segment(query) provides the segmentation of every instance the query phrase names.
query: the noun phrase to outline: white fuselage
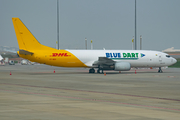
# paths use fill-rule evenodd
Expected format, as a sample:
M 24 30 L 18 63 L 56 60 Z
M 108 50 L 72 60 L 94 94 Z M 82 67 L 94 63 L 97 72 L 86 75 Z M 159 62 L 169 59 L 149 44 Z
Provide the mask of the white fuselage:
M 160 67 L 169 66 L 177 62 L 177 60 L 165 53 L 157 51 L 141 50 L 66 50 L 68 51 L 75 55 L 75 56 L 85 64 L 90 67 L 91 67 L 94 62 L 94 61 L 98 61 L 98 58 L 101 57 L 106 57 L 113 60 L 118 62 L 119 61 L 125 61 L 130 63 L 131 65 L 131 67 Z

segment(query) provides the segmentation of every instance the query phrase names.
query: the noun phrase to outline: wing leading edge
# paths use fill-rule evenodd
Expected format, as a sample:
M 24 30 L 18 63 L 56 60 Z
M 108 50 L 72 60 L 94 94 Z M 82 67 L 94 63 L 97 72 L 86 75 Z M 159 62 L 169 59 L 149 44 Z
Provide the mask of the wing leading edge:
M 90 67 L 97 68 L 100 66 L 102 67 L 105 66 L 111 66 L 115 64 L 115 61 L 112 60 L 106 57 L 99 57 L 97 61 L 90 61 L 86 63 L 85 64 Z
M 110 65 L 114 65 L 115 61 L 112 60 L 106 57 L 99 57 L 98 61 L 94 62 L 94 65 L 102 65 L 100 66 L 107 65 L 105 66 Z

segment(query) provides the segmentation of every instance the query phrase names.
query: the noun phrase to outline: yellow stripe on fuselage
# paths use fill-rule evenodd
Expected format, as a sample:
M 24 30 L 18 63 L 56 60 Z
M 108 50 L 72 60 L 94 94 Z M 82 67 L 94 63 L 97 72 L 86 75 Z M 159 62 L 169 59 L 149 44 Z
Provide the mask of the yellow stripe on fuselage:
M 27 59 L 33 62 L 36 62 L 49 65 L 63 67 L 87 67 L 84 63 L 80 61 L 77 57 L 68 51 L 66 50 L 58 50 L 54 49 L 53 51 L 49 50 L 43 51 L 45 50 L 41 51 L 42 50 L 33 51 L 34 54 L 33 55 L 29 55 L 19 54 L 20 57 Z

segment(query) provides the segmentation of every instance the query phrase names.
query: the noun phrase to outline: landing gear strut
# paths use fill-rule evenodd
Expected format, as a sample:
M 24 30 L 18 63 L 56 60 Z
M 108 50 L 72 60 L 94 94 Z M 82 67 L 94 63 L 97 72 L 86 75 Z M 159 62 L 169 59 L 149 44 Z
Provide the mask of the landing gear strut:
M 99 70 L 98 68 L 97 73 L 100 73 L 100 69 Z
M 99 64 L 98 68 L 97 73 L 100 73 L 100 70 L 102 71 L 101 73 L 103 73 L 103 69 L 102 70 Z
M 159 73 L 163 73 L 162 69 L 161 68 L 160 66 L 158 72 Z
M 89 69 L 89 73 L 95 73 L 95 72 L 94 68 L 90 68 L 92 69 Z

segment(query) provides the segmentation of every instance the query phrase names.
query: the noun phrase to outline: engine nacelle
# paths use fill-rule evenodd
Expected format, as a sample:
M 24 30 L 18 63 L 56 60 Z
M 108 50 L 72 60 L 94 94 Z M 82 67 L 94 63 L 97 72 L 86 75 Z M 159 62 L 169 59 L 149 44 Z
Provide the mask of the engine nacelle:
M 131 64 L 128 62 L 116 62 L 114 68 L 115 71 L 129 71 L 131 68 Z

